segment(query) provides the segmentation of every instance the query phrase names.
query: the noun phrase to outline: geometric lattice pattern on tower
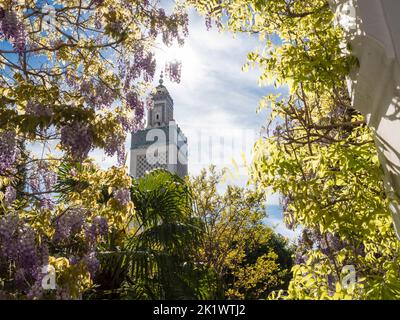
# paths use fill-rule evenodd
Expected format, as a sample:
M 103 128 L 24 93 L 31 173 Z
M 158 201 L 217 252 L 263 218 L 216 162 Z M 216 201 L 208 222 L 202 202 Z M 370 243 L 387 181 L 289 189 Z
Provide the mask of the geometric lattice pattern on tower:
M 138 155 L 137 158 L 137 169 L 136 167 L 137 172 L 137 176 L 142 176 L 147 172 L 145 171 L 149 171 L 160 168 L 163 169 L 168 169 L 167 163 L 166 154 L 162 154 L 157 158 L 160 159 L 160 160 L 153 164 L 150 164 L 146 159 L 146 155 Z
M 131 156 L 130 173 L 133 177 L 138 178 L 144 176 L 146 172 L 159 168 L 167 170 L 181 177 L 185 177 L 188 173 L 187 156 L 188 158 L 187 147 L 187 139 L 179 127 L 175 122 L 174 118 L 174 108 L 173 101 L 167 89 L 163 84 L 163 79 L 161 75 L 160 82 L 152 96 L 153 104 L 152 108 L 147 113 L 147 128 L 133 133 L 132 132 L 131 147 Z M 151 159 L 146 159 L 146 154 L 149 149 L 154 147 L 158 150 L 166 150 L 155 155 L 154 164 Z

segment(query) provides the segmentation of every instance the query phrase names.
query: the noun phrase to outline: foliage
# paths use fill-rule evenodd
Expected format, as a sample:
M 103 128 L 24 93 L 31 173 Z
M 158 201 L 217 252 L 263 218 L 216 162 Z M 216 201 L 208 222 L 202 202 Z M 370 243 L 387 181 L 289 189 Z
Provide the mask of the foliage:
M 211 193 L 212 200 L 199 193 L 199 188 L 209 181 L 204 172 L 190 183 L 166 171 L 159 169 L 150 172 L 143 177 L 132 182 L 131 198 L 135 205 L 135 215 L 132 215 L 127 233 L 122 236 L 122 241 L 116 245 L 115 236 L 109 235 L 109 240 L 102 245 L 100 252 L 100 268 L 94 279 L 95 286 L 85 297 L 91 299 L 204 299 L 225 298 L 266 298 L 272 289 L 287 287 L 288 270 L 291 266 L 291 252 L 287 245 L 287 241 L 262 224 L 261 220 L 256 218 L 252 221 L 251 215 L 260 217 L 265 215 L 263 209 L 257 213 L 251 211 L 262 207 L 262 197 L 257 193 L 231 186 L 225 196 Z M 203 208 L 199 202 L 203 200 L 208 201 L 215 211 L 226 212 L 222 215 L 215 214 L 213 223 L 203 215 Z M 215 184 L 209 189 L 216 191 L 215 187 L 221 177 L 211 170 Z M 246 192 L 246 204 L 239 209 L 239 201 Z M 219 208 L 212 206 L 217 203 Z
M 145 107 L 150 105 L 143 99 L 154 76 L 156 64 L 152 50 L 159 36 L 167 46 L 176 41 L 181 45 L 187 32 L 187 15 L 179 5 L 168 15 L 158 1 L 64 0 L 41 1 L 25 0 L 0 0 L 0 272 L 0 295 L 10 298 L 80 298 L 87 289 L 91 288 L 98 264 L 97 252 L 103 242 L 112 241 L 118 246 L 126 233 L 127 223 L 134 213 L 129 191 L 132 182 L 126 175 L 124 146 L 126 134 L 142 127 Z M 103 150 L 106 155 L 118 157 L 118 166 L 103 172 L 86 158 L 94 148 Z M 55 265 L 57 277 L 57 291 L 43 290 L 41 285 L 44 275 L 40 269 L 47 264 Z M 179 65 L 167 65 L 170 77 L 179 81 Z
M 232 185 L 228 185 L 223 195 L 218 191 L 225 171 L 219 172 L 212 165 L 209 170 L 203 170 L 199 176 L 190 178 L 190 183 L 192 190 L 195 216 L 200 218 L 204 225 L 204 233 L 201 238 L 201 244 L 195 259 L 215 272 L 218 278 L 218 286 L 217 297 L 256 299 L 266 298 L 271 291 L 275 289 L 287 288 L 287 279 L 291 265 L 291 249 L 287 246 L 287 241 L 281 238 L 270 229 L 263 224 L 263 220 L 266 216 L 264 193 L 253 190 Z
M 371 130 L 366 127 L 363 117 L 352 109 L 345 82 L 345 77 L 350 69 L 357 66 L 357 61 L 350 55 L 341 30 L 334 25 L 334 15 L 327 0 L 279 0 L 275 1 L 261 0 L 245 1 L 241 0 L 203 1 L 188 1 L 207 17 L 208 22 L 215 20 L 217 24 L 234 32 L 247 32 L 258 35 L 265 48 L 248 54 L 248 64 L 244 67 L 257 66 L 262 69 L 261 83 L 271 82 L 278 88 L 283 85 L 290 90 L 287 96 L 271 94 L 261 100 L 259 108 L 271 108 L 271 114 L 265 136 L 256 143 L 254 161 L 252 165 L 252 179 L 260 190 L 270 189 L 282 194 L 286 221 L 290 227 L 302 226 L 303 234 L 300 240 L 292 279 L 288 291 L 273 295 L 274 298 L 311 299 L 395 299 L 400 297 L 399 266 L 399 243 L 395 236 L 383 186 L 383 174 L 378 160 Z M 342 285 L 345 275 L 342 268 L 346 265 L 353 265 L 357 273 L 357 283 L 346 287 Z
M 264 215 L 263 192 L 268 188 L 283 195 L 286 222 L 291 227 L 302 226 L 303 233 L 296 250 L 296 262 L 289 288 L 272 294 L 273 298 L 306 299 L 394 299 L 400 297 L 399 244 L 393 230 L 372 132 L 366 126 L 364 120 L 351 106 L 344 78 L 357 63 L 345 45 L 341 30 L 334 25 L 334 17 L 327 0 L 186 0 L 205 15 L 208 28 L 214 22 L 221 29 L 258 35 L 264 48 L 248 54 L 248 67 L 260 67 L 263 72 L 259 82 L 288 87 L 289 95 L 269 95 L 261 100 L 259 108 L 271 108 L 271 114 L 264 138 L 256 143 L 251 175 L 257 190 L 229 187 L 223 196 L 216 191 L 221 176 L 213 172 L 209 178 L 205 171 L 188 185 L 167 173 L 155 172 L 133 183 L 126 174 L 124 142 L 126 133 L 141 129 L 145 107 L 151 105 L 143 98 L 154 75 L 155 63 L 152 49 L 159 35 L 167 46 L 175 39 L 181 45 L 187 32 L 187 15 L 179 4 L 168 16 L 157 1 L 113 0 L 32 1 L 1 0 L 0 8 L 0 296 L 10 299 L 105 297 L 130 298 L 207 298 L 211 297 L 264 298 L 272 291 L 286 287 L 289 266 L 287 245 L 260 222 Z M 88 159 L 89 152 L 96 148 L 118 157 L 118 166 L 104 172 Z M 41 266 L 54 266 L 57 276 L 57 291 L 43 290 Z M 344 287 L 344 265 L 354 265 L 358 283 Z M 171 64 L 166 68 L 171 78 L 179 82 L 180 64 Z
M 276 261 L 278 257 L 272 250 L 267 254 L 265 254 L 257 258 L 257 261 L 253 264 L 246 265 L 237 267 L 232 271 L 232 275 L 235 279 L 230 289 L 227 289 L 226 296 L 231 299 L 257 299 L 264 298 L 271 291 L 270 287 L 277 287 L 281 284 L 280 277 L 282 276 L 280 272 L 275 271 L 280 269 Z
M 143 178 L 133 181 L 131 188 L 131 197 L 135 205 L 136 213 L 130 222 L 129 231 L 120 247 L 108 247 L 104 249 L 101 270 L 96 279 L 99 285 L 95 292 L 97 296 L 129 299 L 200 299 L 208 297 L 209 283 L 213 278 L 202 265 L 197 264 L 193 257 L 203 233 L 202 223 L 192 215 L 192 202 L 190 190 L 182 179 L 166 171 L 159 169 L 146 174 Z

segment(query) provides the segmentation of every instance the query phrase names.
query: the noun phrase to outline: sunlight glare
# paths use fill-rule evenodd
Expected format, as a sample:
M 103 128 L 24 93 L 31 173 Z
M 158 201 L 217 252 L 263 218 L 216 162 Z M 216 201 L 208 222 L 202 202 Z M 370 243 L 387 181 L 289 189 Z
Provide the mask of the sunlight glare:
M 178 61 L 182 63 L 182 70 L 181 81 L 180 85 L 183 85 L 191 87 L 198 83 L 202 78 L 202 73 L 201 61 L 199 57 L 190 45 L 186 43 L 185 45 L 181 47 L 177 45 L 174 45 L 170 47 L 165 46 L 157 52 L 157 59 L 159 59 L 161 68 L 163 68 L 166 63 L 173 61 Z M 168 85 L 173 85 L 172 83 Z

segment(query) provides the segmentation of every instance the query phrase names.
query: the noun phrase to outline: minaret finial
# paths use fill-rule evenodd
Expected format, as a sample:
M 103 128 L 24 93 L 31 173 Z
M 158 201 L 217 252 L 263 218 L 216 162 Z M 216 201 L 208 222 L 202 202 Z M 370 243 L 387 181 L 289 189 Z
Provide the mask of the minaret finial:
M 163 76 L 163 71 L 161 71 L 161 73 L 159 82 L 160 86 L 161 84 L 162 86 L 164 81 L 163 80 L 164 74 Z

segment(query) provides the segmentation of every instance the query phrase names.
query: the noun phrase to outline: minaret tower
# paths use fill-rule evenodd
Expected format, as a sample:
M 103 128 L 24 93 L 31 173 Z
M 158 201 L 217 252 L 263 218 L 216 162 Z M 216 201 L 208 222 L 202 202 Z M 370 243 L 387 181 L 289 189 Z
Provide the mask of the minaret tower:
M 170 121 L 174 121 L 173 118 L 173 100 L 170 95 L 167 89 L 163 84 L 163 73 L 161 73 L 159 84 L 156 88 L 156 92 L 153 96 L 153 103 L 154 107 L 149 110 L 147 120 L 147 128 L 153 128 L 167 126 L 169 125 Z
M 152 94 L 153 106 L 147 113 L 147 125 L 145 130 L 141 130 L 132 134 L 130 166 L 130 175 L 136 178 L 142 177 L 145 173 L 154 169 L 161 168 L 169 171 L 181 177 L 187 175 L 187 139 L 175 122 L 174 117 L 174 103 L 166 87 L 164 86 L 163 73 L 161 73 L 159 84 L 155 89 L 155 93 Z

